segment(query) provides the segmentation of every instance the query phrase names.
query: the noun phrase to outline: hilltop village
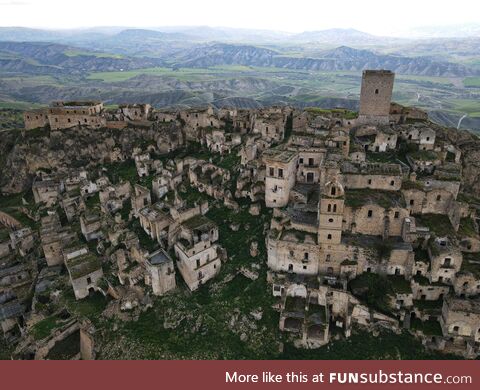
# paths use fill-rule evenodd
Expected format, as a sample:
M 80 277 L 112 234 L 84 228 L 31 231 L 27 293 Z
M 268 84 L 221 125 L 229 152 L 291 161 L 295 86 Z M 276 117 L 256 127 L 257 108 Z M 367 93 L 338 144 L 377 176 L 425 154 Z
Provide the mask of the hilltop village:
M 2 184 L 0 243 L 0 321 L 4 339 L 14 358 L 39 359 L 58 357 L 59 350 L 75 338 L 77 347 L 61 357 L 89 359 L 108 356 L 94 320 L 78 310 L 94 300 L 103 299 L 101 317 L 135 323 L 141 315 L 155 309 L 155 299 L 185 290 L 188 298 L 223 291 L 239 277 L 266 284 L 268 307 L 247 288 L 240 295 L 252 294 L 253 306 L 246 313 L 233 310 L 227 326 L 242 343 L 255 344 L 254 331 L 267 328 L 263 323 L 268 308 L 277 312 L 273 320 L 283 336 L 298 348 L 315 349 L 363 329 L 374 334 L 387 330 L 394 333 L 411 332 L 427 349 L 474 359 L 480 355 L 480 241 L 476 198 L 464 190 L 462 152 L 423 111 L 391 102 L 395 74 L 385 70 L 368 70 L 363 72 L 359 113 L 338 109 L 275 107 L 252 110 L 218 109 L 157 110 L 144 103 L 107 108 L 100 101 L 53 102 L 50 107 L 25 112 L 23 133 L 30 143 L 6 159 L 10 173 Z M 181 309 L 174 307 L 164 315 L 165 323 L 150 326 L 176 329 L 175 319 Z M 204 318 L 196 318 L 197 330 L 209 322 Z

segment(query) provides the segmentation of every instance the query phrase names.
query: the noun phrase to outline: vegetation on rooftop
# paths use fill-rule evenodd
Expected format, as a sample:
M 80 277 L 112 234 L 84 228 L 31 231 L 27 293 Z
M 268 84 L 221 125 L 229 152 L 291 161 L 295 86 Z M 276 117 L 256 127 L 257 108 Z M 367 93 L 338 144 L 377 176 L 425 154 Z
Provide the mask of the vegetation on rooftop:
M 421 215 L 415 215 L 417 226 L 425 226 L 438 237 L 443 237 L 448 236 L 452 237 L 456 234 L 449 220 L 448 216 L 440 214 L 421 214 Z
M 469 217 L 467 217 L 461 219 L 459 227 L 457 234 L 461 237 L 477 237 L 478 235 L 473 219 Z
M 340 108 L 330 109 L 326 109 L 315 107 L 308 107 L 304 110 L 313 114 L 326 115 L 335 115 L 341 118 L 348 119 L 353 119 L 357 118 L 358 114 L 357 112 L 352 111 L 345 109 Z
M 387 277 L 389 281 L 393 292 L 399 294 L 408 294 L 412 292 L 412 291 L 409 280 L 408 282 L 403 275 L 391 275 Z
M 368 189 L 357 189 L 353 190 L 352 189 L 345 191 L 345 205 L 354 208 L 360 208 L 368 204 L 377 204 L 382 207 L 386 209 L 390 209 L 396 207 L 401 207 L 404 205 L 404 201 L 403 196 L 399 193 L 395 193 L 387 191 L 374 190 Z
M 369 306 L 382 312 L 390 312 L 390 309 L 388 295 L 392 294 L 392 290 L 391 283 L 387 277 L 378 274 L 370 273 L 364 273 L 349 282 L 349 289 Z
M 440 312 L 442 308 L 443 304 L 443 299 L 439 299 L 439 300 L 432 301 L 422 300 L 415 300 L 413 301 L 414 307 L 418 308 L 419 310 L 427 312 L 427 313 Z
M 411 321 L 410 328 L 413 330 L 421 331 L 424 334 L 428 336 L 442 336 L 442 330 L 440 324 L 437 320 L 433 320 L 421 321 L 420 319 L 416 318 Z
M 408 155 L 414 160 L 423 161 L 434 161 L 439 159 L 440 158 L 437 152 L 425 150 L 418 150 L 416 151 L 412 152 Z
M 478 254 L 470 253 L 463 253 L 463 259 L 460 271 L 463 272 L 469 272 L 473 274 L 476 278 L 480 278 L 480 257 Z
M 53 315 L 42 320 L 33 325 L 32 330 L 32 335 L 36 340 L 40 340 L 45 338 L 49 336 L 53 330 L 61 326 L 63 321 L 57 316 Z

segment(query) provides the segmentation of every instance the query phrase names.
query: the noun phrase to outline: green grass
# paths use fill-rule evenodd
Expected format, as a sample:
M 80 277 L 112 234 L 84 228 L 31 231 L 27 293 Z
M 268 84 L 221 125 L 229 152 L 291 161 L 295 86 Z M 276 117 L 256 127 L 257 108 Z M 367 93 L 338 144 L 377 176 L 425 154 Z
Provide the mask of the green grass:
M 314 107 L 309 107 L 305 110 L 314 114 L 336 114 L 340 115 L 340 117 L 347 119 L 353 119 L 357 118 L 358 114 L 357 112 L 347 110 L 339 109 L 325 109 Z
M 440 299 L 435 301 L 419 300 L 414 300 L 414 306 L 420 310 L 423 311 L 427 313 L 432 313 L 436 312 L 440 313 L 443 305 L 443 299 Z
M 14 346 L 10 344 L 7 344 L 3 336 L 0 339 L 0 360 L 11 360 L 11 355 L 14 349 Z
M 389 278 L 388 279 L 391 284 L 392 290 L 394 293 L 405 294 L 411 293 L 412 291 L 410 284 L 410 282 L 406 280 L 403 276 L 391 275 L 387 277 Z
M 354 209 L 362 207 L 370 203 L 377 204 L 383 208 L 388 209 L 404 205 L 404 200 L 402 195 L 398 193 L 393 193 L 390 191 L 385 191 L 366 189 L 355 189 L 353 190 L 349 190 L 345 192 L 345 205 L 354 208 Z
M 67 360 L 71 359 L 80 352 L 80 332 L 76 331 L 62 340 L 55 343 L 55 344 L 49 352 L 46 359 L 53 360 Z
M 459 359 L 454 356 L 435 352 L 427 351 L 420 342 L 407 332 L 403 332 L 397 335 L 392 332 L 384 330 L 377 336 L 362 329 L 355 329 L 349 339 L 342 339 L 330 342 L 327 346 L 317 349 L 296 349 L 291 344 L 286 344 L 285 349 L 280 358 L 285 359 L 329 360 L 340 360 L 344 359 L 357 360 L 418 360 L 441 359 Z
M 466 88 L 467 87 L 480 87 L 480 77 L 466 77 L 463 82 Z
M 67 308 L 69 312 L 80 317 L 84 317 L 89 319 L 95 324 L 99 322 L 101 314 L 106 307 L 107 300 L 101 293 L 96 293 L 92 296 L 81 300 L 76 300 L 74 294 L 72 287 L 68 285 L 67 291 L 63 291 L 62 302 Z
M 473 274 L 476 278 L 480 278 L 480 264 L 478 263 L 479 259 L 477 254 L 468 253 L 464 253 L 463 255 L 463 259 L 461 267 L 461 272 L 469 272 Z
M 382 312 L 390 312 L 388 295 L 391 295 L 393 291 L 391 281 L 386 277 L 381 275 L 370 273 L 364 273 L 349 282 L 349 287 L 353 293 L 357 292 L 358 296 L 369 306 Z
M 131 183 L 136 183 L 138 177 L 135 162 L 133 159 L 129 159 L 123 162 L 104 164 L 104 167 L 107 171 L 106 175 L 109 179 L 111 183 L 116 184 L 122 181 L 128 181 Z
M 411 321 L 411 329 L 414 330 L 418 330 L 424 333 L 425 335 L 430 336 L 442 336 L 442 332 L 441 327 L 439 322 L 435 320 L 428 320 L 423 322 L 419 319 L 417 318 Z
M 205 199 L 210 200 L 210 210 L 206 216 L 218 225 L 220 234 L 219 242 L 227 251 L 228 259 L 222 266 L 220 274 L 196 291 L 190 294 L 177 271 L 177 289 L 167 295 L 154 298 L 153 307 L 140 315 L 137 321 L 121 321 L 104 318 L 101 314 L 109 301 L 99 293 L 76 302 L 70 286 L 66 287 L 60 304 L 75 316 L 86 317 L 93 321 L 99 335 L 97 339 L 100 359 L 336 359 L 359 358 L 363 359 L 386 358 L 422 359 L 443 357 L 428 352 L 409 334 L 396 335 L 386 332 L 376 337 L 362 330 L 355 330 L 351 338 L 332 341 L 328 346 L 315 350 L 295 349 L 285 334 L 278 330 L 279 314 L 271 308 L 275 301 L 266 279 L 267 270 L 264 225 L 271 220 L 271 210 L 263 207 L 260 216 L 252 217 L 248 212 L 250 202 L 240 201 L 240 210 L 236 212 L 226 208 L 219 202 L 199 193 L 191 187 L 187 187 L 187 192 L 179 192 L 180 196 L 191 201 Z M 366 295 L 382 308 L 388 310 L 386 297 L 393 283 L 390 279 L 370 274 L 366 278 L 366 285 L 371 289 Z M 59 344 L 48 358 L 65 358 L 77 349 L 76 338 L 67 343 Z M 242 267 L 250 267 L 252 262 L 259 264 L 258 279 L 251 280 L 236 272 Z M 248 249 L 252 240 L 259 243 L 259 255 L 255 258 L 251 257 Z M 253 320 L 249 313 L 259 308 L 264 313 L 260 321 Z M 42 327 L 45 335 L 57 322 L 50 318 Z M 230 231 L 229 225 L 233 222 L 241 225 L 239 232 Z M 145 236 L 139 240 L 155 245 L 153 241 Z M 244 332 L 248 339 L 245 343 L 239 338 Z M 173 328 L 165 327 L 168 323 L 177 323 Z M 285 347 L 282 352 L 279 346 L 281 341 Z
M 87 208 L 88 209 L 92 209 L 100 205 L 99 193 L 98 192 L 90 196 L 85 200 L 85 204 Z
M 75 50 L 74 51 L 73 49 L 64 51 L 65 55 L 70 57 L 81 56 L 93 56 L 99 58 L 110 58 L 119 59 L 123 58 L 123 56 L 118 54 L 107 53 L 101 52 L 93 52 L 89 51 Z
M 33 194 L 31 190 L 22 193 L 9 195 L 0 195 L 0 210 L 8 214 L 14 218 L 23 225 L 30 227 L 34 229 L 38 227 L 38 223 L 30 218 L 19 209 L 23 206 L 22 197 L 30 204 L 26 207 L 32 210 L 36 208 L 35 204 L 34 206 Z
M 478 100 L 474 99 L 452 99 L 449 108 L 454 111 L 468 114 L 469 116 L 476 117 L 480 117 L 480 105 Z
M 52 316 L 44 319 L 35 324 L 32 328 L 32 334 L 35 339 L 38 340 L 44 339 L 50 335 L 52 331 L 61 325 L 61 320 L 56 316 Z
M 461 237 L 477 237 L 478 235 L 472 218 L 463 218 L 461 219 L 459 228 L 457 234 Z
M 443 237 L 447 236 L 452 237 L 456 234 L 455 233 L 449 219 L 446 215 L 434 214 L 423 214 L 421 215 L 416 215 L 417 225 L 423 225 L 427 227 L 438 237 Z
M 158 67 L 153 68 L 146 68 L 128 71 L 100 72 L 94 72 L 87 76 L 87 80 L 101 80 L 105 82 L 120 82 L 125 81 L 133 77 L 140 75 L 167 76 L 175 78 L 182 81 L 204 81 L 208 79 L 213 79 L 219 76 L 217 71 L 209 69 L 184 69 L 174 70 L 170 68 Z
M 37 104 L 29 102 L 16 101 L 14 102 L 0 102 L 0 109 L 10 109 L 27 110 L 31 109 L 44 107 L 44 105 Z

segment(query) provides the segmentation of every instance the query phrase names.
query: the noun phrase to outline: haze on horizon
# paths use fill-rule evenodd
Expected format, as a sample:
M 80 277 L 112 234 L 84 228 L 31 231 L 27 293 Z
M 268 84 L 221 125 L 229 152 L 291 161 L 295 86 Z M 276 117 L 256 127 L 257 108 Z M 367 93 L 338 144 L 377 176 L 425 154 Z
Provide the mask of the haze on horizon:
M 390 6 L 380 0 L 339 0 L 335 2 L 323 2 L 307 0 L 286 1 L 278 0 L 244 0 L 240 2 L 221 0 L 177 0 L 173 2 L 162 2 L 151 0 L 137 0 L 133 2 L 122 0 L 112 1 L 84 0 L 75 6 L 70 1 L 54 0 L 0 0 L 0 27 L 25 27 L 51 29 L 66 29 L 89 28 L 101 26 L 116 26 L 142 28 L 154 28 L 180 26 L 205 26 L 269 30 L 296 33 L 334 28 L 352 28 L 376 35 L 387 36 L 412 36 L 412 30 L 426 26 L 450 26 L 458 24 L 478 23 L 478 6 L 469 0 L 458 0 L 454 3 L 429 0 L 403 0 L 400 6 Z

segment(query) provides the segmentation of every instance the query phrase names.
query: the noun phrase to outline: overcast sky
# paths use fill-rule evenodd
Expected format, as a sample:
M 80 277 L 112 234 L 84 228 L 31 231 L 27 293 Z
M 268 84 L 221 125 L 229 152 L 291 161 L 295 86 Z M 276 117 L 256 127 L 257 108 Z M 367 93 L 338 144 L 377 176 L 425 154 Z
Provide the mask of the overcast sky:
M 400 32 L 419 26 L 460 24 L 480 21 L 480 7 L 476 0 L 403 0 L 396 2 L 382 0 L 248 0 L 116 0 L 0 0 L 0 26 L 15 26 L 53 28 L 71 28 L 101 26 L 118 26 L 145 27 L 201 25 L 274 30 L 293 32 L 297 32 L 335 28 L 353 28 L 379 35 L 396 35 Z

